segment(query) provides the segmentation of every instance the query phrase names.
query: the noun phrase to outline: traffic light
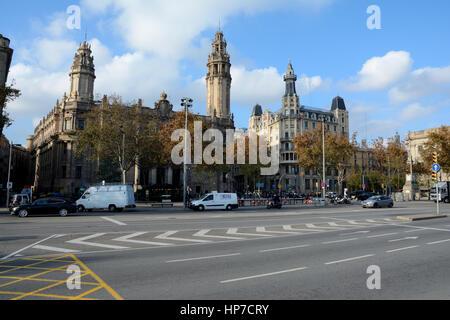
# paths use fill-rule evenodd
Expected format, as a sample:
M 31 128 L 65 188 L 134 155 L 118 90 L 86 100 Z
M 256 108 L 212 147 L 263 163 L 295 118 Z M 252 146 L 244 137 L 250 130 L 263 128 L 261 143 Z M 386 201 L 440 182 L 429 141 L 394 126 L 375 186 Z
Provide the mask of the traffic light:
M 437 164 L 438 162 L 438 154 L 437 152 L 433 152 L 432 157 L 433 155 L 433 164 Z
M 436 183 L 437 181 L 437 173 L 438 172 L 434 171 L 432 173 L 432 181 Z

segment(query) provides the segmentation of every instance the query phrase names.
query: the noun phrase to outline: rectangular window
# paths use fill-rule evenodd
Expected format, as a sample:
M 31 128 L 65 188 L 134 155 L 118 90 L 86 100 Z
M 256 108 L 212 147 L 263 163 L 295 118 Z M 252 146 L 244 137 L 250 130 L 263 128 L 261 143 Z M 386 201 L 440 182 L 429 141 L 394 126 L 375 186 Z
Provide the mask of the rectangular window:
M 67 168 L 66 166 L 62 166 L 62 176 L 63 180 L 65 178 L 67 178 Z
M 81 166 L 77 166 L 76 169 L 75 178 L 77 179 L 81 179 L 82 177 L 82 168 Z
M 337 126 L 334 126 L 334 132 L 337 132 Z
M 305 128 L 308 128 L 308 121 L 305 121 Z
M 312 125 L 312 128 L 315 129 L 316 128 L 316 124 L 315 121 Z
M 310 186 L 310 179 L 305 179 L 305 188 L 306 190 L 310 190 L 311 189 Z
M 70 130 L 71 128 L 71 119 L 65 119 L 65 127 L 64 125 L 65 130 Z
M 82 130 L 81 131 L 85 129 L 85 124 L 84 120 L 78 120 L 78 130 Z

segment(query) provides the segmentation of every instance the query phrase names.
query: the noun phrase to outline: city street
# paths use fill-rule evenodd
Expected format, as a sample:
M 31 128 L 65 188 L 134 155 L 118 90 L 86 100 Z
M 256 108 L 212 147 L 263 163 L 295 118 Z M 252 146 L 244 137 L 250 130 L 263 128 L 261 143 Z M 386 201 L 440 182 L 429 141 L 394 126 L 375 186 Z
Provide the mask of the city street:
M 397 219 L 398 216 L 435 213 L 437 207 L 433 202 L 397 202 L 393 209 L 364 209 L 358 205 L 325 207 L 286 207 L 279 211 L 250 208 L 244 208 L 231 212 L 220 211 L 200 212 L 185 211 L 181 208 L 159 209 L 140 207 L 135 211 L 116 213 L 103 212 L 72 215 L 64 218 L 57 216 L 33 216 L 23 219 L 1 212 L 0 217 L 0 299 L 162 299 L 217 300 L 262 299 L 450 299 L 450 282 L 448 274 L 450 263 L 450 219 L 446 218 L 411 222 Z M 69 289 L 67 268 L 74 265 L 79 267 L 81 274 L 80 288 Z M 381 289 L 368 289 L 368 267 L 379 266 Z M 441 204 L 441 214 L 450 214 L 450 205 Z

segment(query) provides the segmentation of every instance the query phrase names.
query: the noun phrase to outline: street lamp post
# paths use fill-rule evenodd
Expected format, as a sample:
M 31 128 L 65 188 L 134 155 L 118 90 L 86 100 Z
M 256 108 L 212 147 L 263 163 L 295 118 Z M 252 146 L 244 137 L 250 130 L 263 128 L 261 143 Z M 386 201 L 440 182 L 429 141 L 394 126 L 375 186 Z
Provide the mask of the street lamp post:
M 123 183 L 125 186 L 126 182 L 126 175 L 124 167 L 125 167 L 125 131 L 123 130 L 123 126 L 119 127 L 121 128 L 120 131 L 122 135 L 122 165 L 122 177 Z
M 323 121 L 322 126 L 322 140 L 323 162 L 323 183 L 325 183 L 325 186 L 326 186 L 326 173 L 325 154 L 325 119 L 323 116 L 322 121 Z M 324 187 L 322 187 L 322 194 L 324 201 L 325 199 L 325 195 L 326 187 Z
M 415 190 L 414 186 L 415 180 L 413 177 L 413 162 L 411 144 L 412 144 L 411 142 L 410 133 L 408 133 L 409 146 L 410 162 L 410 168 L 411 180 L 411 184 L 412 200 L 415 201 Z
M 187 140 L 188 118 L 188 109 L 193 106 L 191 105 L 193 104 L 193 100 L 189 98 L 184 98 L 180 101 L 182 101 L 181 106 L 185 107 L 185 135 L 184 140 L 185 144 L 184 151 L 183 175 L 183 198 L 184 208 L 186 208 L 186 202 L 187 180 L 187 163 L 186 165 L 187 159 Z
M 22 145 L 18 144 L 13 144 L 12 140 L 10 144 L 9 157 L 8 173 L 7 186 L 7 191 L 6 204 L 6 208 L 10 207 L 9 206 L 10 189 L 11 171 L 12 155 L 13 147 L 20 146 Z

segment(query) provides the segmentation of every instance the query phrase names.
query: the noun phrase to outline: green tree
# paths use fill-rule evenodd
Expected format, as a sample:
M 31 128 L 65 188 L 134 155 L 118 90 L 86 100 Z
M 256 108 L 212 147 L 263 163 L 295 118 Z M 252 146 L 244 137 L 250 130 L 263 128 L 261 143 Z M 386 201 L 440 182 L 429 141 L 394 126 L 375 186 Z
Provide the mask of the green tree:
M 92 161 L 109 161 L 111 165 L 119 167 L 122 174 L 122 179 L 125 179 L 126 172 L 136 165 L 140 166 L 140 163 L 147 163 L 152 156 L 159 151 L 153 147 L 156 142 L 157 138 L 148 128 L 148 124 L 150 121 L 150 114 L 145 111 L 140 103 L 136 104 L 123 103 L 121 97 L 110 97 L 108 102 L 105 96 L 101 106 L 95 107 L 88 113 L 85 129 L 78 132 L 78 139 L 76 145 L 76 155 L 79 157 L 85 157 Z M 125 135 L 125 144 L 122 142 Z
M 437 130 L 429 134 L 428 139 L 420 153 L 424 162 L 425 168 L 430 168 L 433 164 L 432 154 L 435 152 L 438 154 L 438 162 L 444 172 L 450 172 L 450 130 L 448 126 L 442 126 Z M 427 169 L 429 173 L 432 169 Z
M 11 86 L 0 86 L 0 137 L 3 133 L 3 129 L 7 128 L 12 124 L 12 120 L 6 110 L 7 104 L 12 101 L 16 99 L 21 96 L 21 91 L 17 89 L 13 88 L 12 84 Z

